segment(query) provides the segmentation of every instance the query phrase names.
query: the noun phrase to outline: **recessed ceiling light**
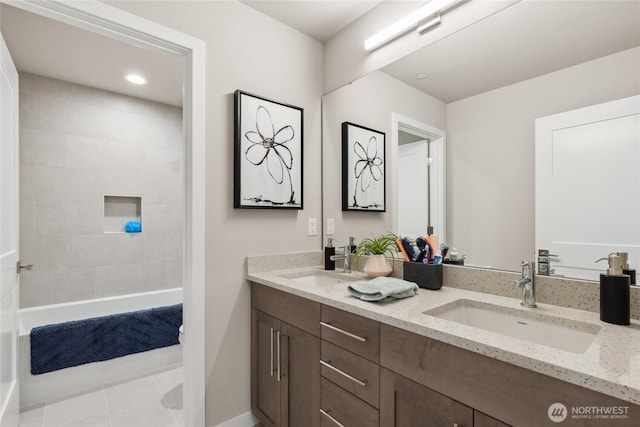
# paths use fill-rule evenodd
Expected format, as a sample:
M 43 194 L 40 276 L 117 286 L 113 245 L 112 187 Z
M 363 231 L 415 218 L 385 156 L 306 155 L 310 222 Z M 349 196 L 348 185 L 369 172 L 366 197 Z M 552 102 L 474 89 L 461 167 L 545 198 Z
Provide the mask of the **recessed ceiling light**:
M 137 74 L 129 73 L 130 74 L 125 74 L 124 77 L 128 82 L 138 85 L 143 85 L 147 83 L 147 82 L 146 78 L 142 77 L 143 76 Z
M 416 76 L 416 78 L 421 80 L 426 78 L 427 76 L 427 74 L 425 73 L 418 73 Z

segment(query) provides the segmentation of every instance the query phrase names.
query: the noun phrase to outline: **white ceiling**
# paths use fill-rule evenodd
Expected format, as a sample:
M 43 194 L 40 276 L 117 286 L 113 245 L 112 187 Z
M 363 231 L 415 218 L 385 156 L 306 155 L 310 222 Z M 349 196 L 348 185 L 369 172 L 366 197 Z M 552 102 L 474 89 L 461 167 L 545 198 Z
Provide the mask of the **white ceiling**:
M 30 13 L 1 3 L 0 8 L 1 29 L 9 50 L 18 70 L 36 74 L 172 105 L 182 106 L 182 97 L 184 60 L 182 56 L 165 52 L 154 51 L 122 42 Z M 136 86 L 124 81 L 123 75 L 131 72 L 140 73 L 148 79 L 148 85 Z
M 447 103 L 555 71 L 640 45 L 640 1 L 615 1 L 523 0 L 495 14 L 396 62 L 384 68 L 383 71 Z M 428 76 L 421 81 L 416 78 L 417 73 L 424 73 Z
M 239 0 L 243 3 L 322 42 L 328 40 L 350 24 L 381 3 L 383 0 L 290 0 L 286 1 L 258 0 Z
M 433 44 L 386 67 L 383 71 L 447 103 L 640 45 L 640 1 L 586 0 L 523 0 L 502 11 Z M 0 15 L 3 34 L 19 70 L 47 76 L 174 105 L 182 105 L 183 57 L 140 48 L 51 20 L 0 3 Z M 381 1 L 359 0 L 241 0 L 245 4 L 321 41 L 327 40 L 377 5 Z M 149 84 L 141 87 L 125 84 L 122 75 L 134 69 L 148 76 Z M 417 73 L 427 73 L 427 78 L 421 81 L 415 78 Z
M 2 32 L 17 68 L 21 71 L 32 73 L 138 97 L 172 105 L 182 105 L 183 69 L 183 58 L 172 54 L 152 51 L 102 36 L 0 3 L 0 15 Z M 320 41 L 327 40 L 377 5 L 382 0 L 328 0 L 267 1 L 245 0 L 245 4 L 274 18 Z M 122 79 L 123 74 L 136 71 L 148 78 L 149 83 L 144 86 L 133 86 Z

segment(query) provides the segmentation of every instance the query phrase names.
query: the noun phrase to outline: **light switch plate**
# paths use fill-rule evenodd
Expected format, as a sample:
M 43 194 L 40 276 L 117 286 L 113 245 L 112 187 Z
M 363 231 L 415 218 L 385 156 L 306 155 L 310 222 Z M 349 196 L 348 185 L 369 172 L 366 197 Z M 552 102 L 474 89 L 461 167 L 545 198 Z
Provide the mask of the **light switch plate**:
M 335 222 L 333 218 L 327 218 L 327 222 L 326 225 L 327 229 L 326 234 L 329 236 L 331 236 L 335 234 Z
M 317 234 L 317 219 L 315 218 L 309 218 L 308 223 L 308 236 L 316 236 Z

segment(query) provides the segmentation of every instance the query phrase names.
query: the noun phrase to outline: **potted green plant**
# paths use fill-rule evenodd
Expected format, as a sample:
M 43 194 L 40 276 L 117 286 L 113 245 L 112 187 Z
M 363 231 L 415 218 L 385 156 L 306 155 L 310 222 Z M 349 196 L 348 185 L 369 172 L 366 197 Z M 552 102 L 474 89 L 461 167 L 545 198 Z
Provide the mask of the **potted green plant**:
M 399 250 L 397 243 L 397 235 L 390 233 L 377 237 L 363 239 L 361 243 L 357 245 L 356 249 L 352 256 L 353 262 L 359 267 L 359 260 L 361 255 L 370 255 L 362 270 L 370 277 L 374 277 L 385 276 L 391 273 L 394 264 L 390 265 L 387 260 L 387 256 L 394 260 Z

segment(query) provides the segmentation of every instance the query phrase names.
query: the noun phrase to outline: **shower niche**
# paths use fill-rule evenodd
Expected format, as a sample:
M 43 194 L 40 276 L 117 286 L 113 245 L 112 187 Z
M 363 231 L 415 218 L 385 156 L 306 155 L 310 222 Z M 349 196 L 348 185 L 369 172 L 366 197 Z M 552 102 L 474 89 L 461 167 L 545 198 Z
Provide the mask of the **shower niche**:
M 138 196 L 126 196 L 104 195 L 104 233 L 125 233 L 125 227 L 128 222 L 136 222 L 142 225 L 142 198 Z

